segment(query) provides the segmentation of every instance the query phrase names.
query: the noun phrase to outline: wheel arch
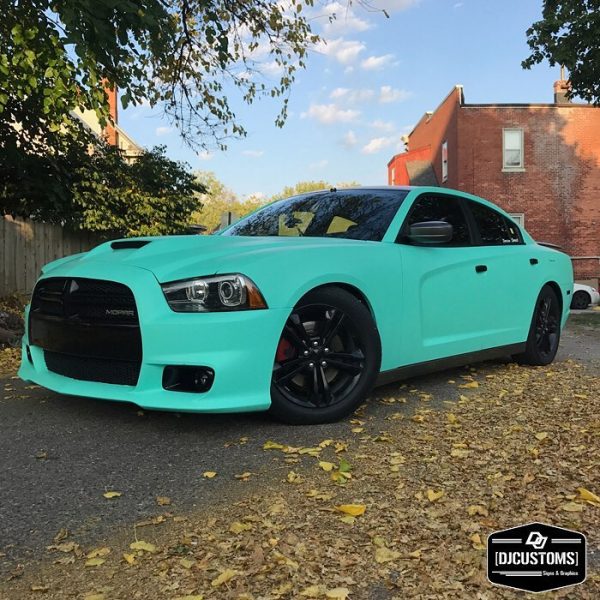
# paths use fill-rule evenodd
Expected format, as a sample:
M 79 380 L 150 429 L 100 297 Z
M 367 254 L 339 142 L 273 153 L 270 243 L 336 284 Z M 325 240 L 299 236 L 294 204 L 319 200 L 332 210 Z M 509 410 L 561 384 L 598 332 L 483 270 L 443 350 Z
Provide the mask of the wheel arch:
M 341 289 L 351 294 L 368 309 L 377 327 L 377 317 L 372 305 L 367 296 L 361 289 L 351 284 L 344 282 L 328 282 L 316 286 L 305 292 L 298 300 L 296 304 L 302 301 L 305 297 L 318 290 L 326 288 L 336 288 Z
M 547 285 L 547 286 L 551 287 L 556 294 L 559 301 L 561 315 L 563 314 L 564 304 L 563 293 L 558 283 L 552 280 L 546 282 L 542 288 Z

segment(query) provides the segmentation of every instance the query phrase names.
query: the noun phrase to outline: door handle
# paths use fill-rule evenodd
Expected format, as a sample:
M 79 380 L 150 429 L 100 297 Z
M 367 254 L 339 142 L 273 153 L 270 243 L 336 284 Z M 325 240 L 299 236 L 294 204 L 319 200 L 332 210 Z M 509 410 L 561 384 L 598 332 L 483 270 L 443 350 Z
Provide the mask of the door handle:
M 489 268 L 485 265 L 478 265 L 475 267 L 475 271 L 478 273 L 482 273 L 487 271 L 488 269 Z
M 535 265 L 539 263 L 538 259 L 534 258 L 530 258 L 529 261 L 531 265 Z

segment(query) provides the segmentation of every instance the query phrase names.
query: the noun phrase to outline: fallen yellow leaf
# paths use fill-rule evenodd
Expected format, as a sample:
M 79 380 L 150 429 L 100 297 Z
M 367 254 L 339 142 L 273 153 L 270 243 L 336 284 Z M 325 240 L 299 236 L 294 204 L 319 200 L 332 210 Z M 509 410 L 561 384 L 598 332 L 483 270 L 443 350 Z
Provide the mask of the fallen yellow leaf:
M 175 600 L 204 600 L 204 596 L 202 595 L 186 595 L 184 596 L 179 596 L 174 599 Z
M 143 551 L 145 552 L 154 553 L 157 551 L 156 546 L 152 544 L 145 541 L 140 540 L 130 544 L 130 548 L 133 550 Z
M 252 524 L 250 523 L 242 523 L 238 521 L 234 521 L 230 526 L 229 531 L 236 534 L 242 533 L 243 531 L 247 531 L 252 529 Z
M 325 471 L 329 472 L 333 470 L 334 469 L 336 465 L 333 463 L 325 461 L 319 461 L 318 466 Z
M 204 478 L 212 479 L 213 478 L 217 475 L 217 472 L 211 471 L 206 471 L 202 474 Z
M 485 548 L 485 545 L 482 543 L 480 535 L 476 533 L 472 535 L 471 534 L 470 538 L 473 548 L 480 550 Z
M 230 569 L 225 569 L 220 575 L 211 581 L 211 586 L 217 587 L 229 581 L 238 575 L 237 571 Z
M 303 596 L 313 598 L 318 598 L 322 596 L 326 593 L 326 588 L 322 585 L 312 585 L 300 592 L 300 596 Z
M 435 502 L 441 498 L 444 494 L 443 490 L 437 491 L 437 492 L 431 489 L 427 489 L 427 497 L 430 502 Z
M 184 558 L 180 558 L 179 564 L 185 568 L 186 569 L 190 569 L 196 564 L 195 561 Z
M 130 565 L 135 563 L 136 558 L 134 554 L 127 553 L 123 553 L 123 559 Z
M 87 593 L 83 598 L 83 600 L 106 600 L 106 597 L 104 593 Z
M 121 492 L 113 491 L 108 491 L 103 494 L 103 495 L 105 498 L 110 499 L 118 497 L 119 497 L 123 494 Z
M 457 422 L 457 418 L 455 414 L 451 413 L 448 413 L 447 417 L 449 425 L 450 424 L 454 424 Z
M 86 567 L 93 567 L 102 565 L 105 561 L 105 559 L 103 558 L 91 558 L 86 561 L 85 564 Z
M 535 436 L 538 441 L 542 441 L 546 439 L 548 437 L 548 433 L 546 432 L 538 432 L 540 433 L 536 433 Z
M 347 588 L 340 587 L 334 588 L 326 592 L 326 598 L 333 600 L 346 600 L 350 592 Z
M 157 500 L 157 504 L 161 506 L 166 506 L 171 504 L 171 500 L 169 497 L 163 496 L 159 496 L 155 499 Z
M 302 482 L 302 478 L 301 475 L 293 471 L 290 471 L 287 475 L 287 481 L 290 483 L 297 484 Z
M 471 516 L 478 515 L 486 517 L 489 515 L 488 511 L 486 507 L 481 505 L 472 505 L 467 508 L 467 513 Z
M 49 591 L 50 587 L 49 585 L 31 585 L 30 590 L 36 592 L 45 592 Z
M 463 384 L 459 385 L 459 388 L 470 389 L 478 388 L 479 386 L 478 382 L 476 381 L 470 381 L 470 382 Z
M 594 504 L 600 504 L 600 497 L 594 493 L 585 488 L 581 487 L 576 489 L 579 493 L 581 499 Z
M 341 505 L 334 507 L 339 511 L 354 517 L 364 514 L 366 510 L 366 506 L 362 504 L 344 504 L 346 505 Z
M 574 502 L 569 502 L 564 504 L 560 507 L 563 511 L 572 512 L 580 512 L 583 510 L 584 506 L 581 504 Z
M 270 441 L 266 441 L 263 446 L 263 450 L 275 449 L 283 450 L 284 449 L 288 447 L 284 445 L 276 442 Z
M 107 547 L 100 547 L 89 552 L 86 556 L 86 558 L 90 559 L 94 558 L 107 556 L 111 551 L 111 549 Z
M 375 559 L 377 563 L 381 564 L 395 560 L 401 557 L 401 552 L 391 550 L 385 547 L 377 547 L 375 553 Z

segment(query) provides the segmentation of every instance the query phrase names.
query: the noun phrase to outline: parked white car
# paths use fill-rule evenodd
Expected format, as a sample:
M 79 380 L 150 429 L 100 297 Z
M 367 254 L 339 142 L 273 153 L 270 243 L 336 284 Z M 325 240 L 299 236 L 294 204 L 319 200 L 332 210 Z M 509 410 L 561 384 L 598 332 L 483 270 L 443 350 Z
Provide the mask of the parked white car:
M 572 309 L 586 309 L 591 304 L 598 304 L 600 301 L 600 294 L 597 289 L 591 286 L 575 283 L 574 285 L 573 294 L 570 307 Z

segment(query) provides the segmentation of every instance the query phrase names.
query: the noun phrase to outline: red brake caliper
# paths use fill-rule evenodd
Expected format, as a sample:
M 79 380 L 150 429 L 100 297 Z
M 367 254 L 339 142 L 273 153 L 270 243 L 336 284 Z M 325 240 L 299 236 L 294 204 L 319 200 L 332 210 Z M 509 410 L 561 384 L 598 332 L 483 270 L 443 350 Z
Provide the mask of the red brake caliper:
M 295 353 L 293 345 L 286 339 L 282 337 L 279 342 L 275 358 L 277 362 L 282 362 L 289 359 L 294 357 Z

